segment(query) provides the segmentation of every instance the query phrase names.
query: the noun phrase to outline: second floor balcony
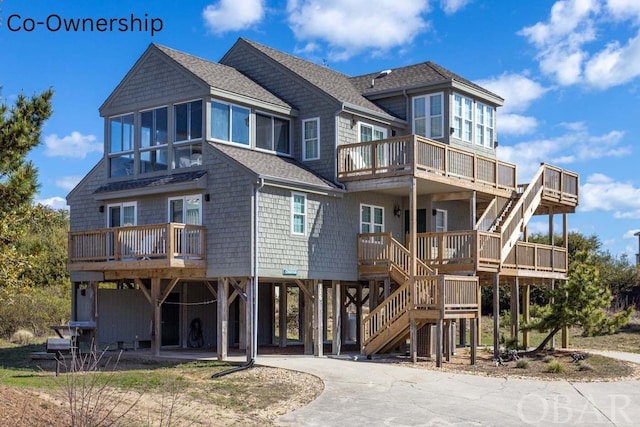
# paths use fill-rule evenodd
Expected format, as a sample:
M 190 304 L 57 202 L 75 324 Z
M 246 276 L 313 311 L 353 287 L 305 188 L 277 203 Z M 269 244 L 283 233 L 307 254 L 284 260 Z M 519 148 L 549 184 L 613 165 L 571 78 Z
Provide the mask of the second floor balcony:
M 69 248 L 68 265 L 69 271 L 147 270 L 161 268 L 181 268 L 206 269 L 206 227 L 174 223 L 118 227 L 84 231 L 69 232 Z
M 472 183 L 499 190 L 516 191 L 516 166 L 512 164 L 487 157 L 416 135 L 407 135 L 386 139 L 338 146 L 338 179 L 344 182 L 407 175 L 448 182 L 454 178 L 457 182 Z

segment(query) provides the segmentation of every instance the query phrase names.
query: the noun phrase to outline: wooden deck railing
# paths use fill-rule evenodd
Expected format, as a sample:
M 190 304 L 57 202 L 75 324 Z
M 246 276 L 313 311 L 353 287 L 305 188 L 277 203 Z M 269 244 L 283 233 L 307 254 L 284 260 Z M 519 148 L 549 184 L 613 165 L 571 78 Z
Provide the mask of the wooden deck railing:
M 567 266 L 566 249 L 562 247 L 518 241 L 505 261 L 501 263 L 501 237 L 499 233 L 482 232 L 477 231 L 464 231 L 433 233 L 417 233 L 417 256 L 428 266 L 438 271 L 462 271 L 467 270 L 508 268 L 565 273 Z
M 206 238 L 205 227 L 173 223 L 109 228 L 94 230 L 73 232 L 69 233 L 69 263 L 127 261 L 155 259 L 205 259 Z
M 350 181 L 388 176 L 410 175 L 420 171 L 432 173 L 437 175 L 460 178 L 502 189 L 516 190 L 516 165 L 483 156 L 416 135 L 407 135 L 399 137 L 353 144 L 342 145 L 338 147 L 338 178 L 343 181 Z
M 511 251 L 503 263 L 504 268 L 565 273 L 567 270 L 567 250 L 562 247 L 524 242 L 517 242 L 516 246 Z

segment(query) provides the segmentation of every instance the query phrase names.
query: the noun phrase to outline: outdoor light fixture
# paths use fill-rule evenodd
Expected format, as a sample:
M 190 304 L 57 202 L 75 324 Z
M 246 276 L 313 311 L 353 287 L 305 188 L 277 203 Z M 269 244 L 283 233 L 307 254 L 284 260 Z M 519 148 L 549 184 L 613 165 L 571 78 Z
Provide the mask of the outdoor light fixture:
M 205 201 L 205 202 L 209 202 L 210 200 L 210 195 L 208 192 L 207 195 L 206 193 L 204 197 Z
M 394 208 L 393 212 L 396 217 L 400 217 L 401 215 L 401 209 L 399 205 L 397 203 L 394 207 Z
M 450 133 L 452 136 L 455 131 L 455 128 L 454 127 L 450 127 Z
M 100 205 L 99 208 L 99 213 L 104 213 L 104 205 Z

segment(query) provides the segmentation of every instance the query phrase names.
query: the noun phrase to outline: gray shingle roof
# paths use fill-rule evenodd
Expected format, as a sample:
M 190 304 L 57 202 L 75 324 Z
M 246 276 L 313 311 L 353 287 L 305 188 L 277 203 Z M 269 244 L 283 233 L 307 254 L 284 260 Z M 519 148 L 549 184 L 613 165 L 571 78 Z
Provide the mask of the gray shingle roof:
M 344 102 L 368 109 L 375 112 L 387 114 L 382 108 L 365 98 L 362 94 L 351 82 L 349 76 L 331 69 L 285 53 L 264 45 L 240 37 L 240 42 L 246 43 L 287 68 L 291 71 L 318 88 L 333 98 L 340 102 Z
M 290 105 L 266 89 L 235 69 L 227 66 L 184 53 L 158 44 L 152 44 L 159 50 L 190 72 L 212 87 L 249 97 L 258 100 L 268 102 L 275 105 L 291 108 Z
M 400 89 L 422 85 L 426 86 L 439 83 L 454 81 L 464 84 L 489 95 L 502 99 L 501 97 L 441 66 L 430 61 L 423 63 L 392 69 L 391 73 L 381 76 L 380 71 L 351 78 L 350 81 L 359 91 L 365 95 L 371 93 L 387 90 Z M 373 79 L 375 81 L 374 86 L 370 87 Z
M 323 178 L 294 159 L 277 155 L 233 146 L 226 144 L 209 142 L 210 145 L 231 159 L 263 178 L 272 178 L 289 182 L 309 185 L 329 190 L 339 188 L 337 185 Z
M 94 194 L 135 189 L 155 187 L 172 184 L 185 183 L 191 181 L 197 181 L 208 172 L 201 170 L 188 172 L 140 179 L 135 180 L 114 182 L 103 185 L 95 190 Z

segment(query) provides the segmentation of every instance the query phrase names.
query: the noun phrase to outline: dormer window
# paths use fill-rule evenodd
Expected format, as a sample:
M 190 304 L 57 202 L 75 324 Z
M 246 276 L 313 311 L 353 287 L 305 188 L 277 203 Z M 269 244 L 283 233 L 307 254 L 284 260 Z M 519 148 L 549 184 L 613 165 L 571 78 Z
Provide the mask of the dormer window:
M 256 113 L 256 148 L 259 148 L 284 154 L 290 154 L 290 122 L 286 119 L 261 113 Z

